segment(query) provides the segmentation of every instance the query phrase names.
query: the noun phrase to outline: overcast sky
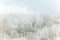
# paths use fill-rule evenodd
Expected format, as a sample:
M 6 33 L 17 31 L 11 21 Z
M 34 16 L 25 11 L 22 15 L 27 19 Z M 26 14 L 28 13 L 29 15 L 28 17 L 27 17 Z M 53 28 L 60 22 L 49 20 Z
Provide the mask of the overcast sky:
M 39 13 L 43 13 L 44 12 L 45 13 L 58 12 L 59 14 L 60 10 L 60 0 L 0 0 L 0 14 L 11 13 L 33 13 L 31 12 L 35 13 L 33 12 L 37 13 L 35 12 Z

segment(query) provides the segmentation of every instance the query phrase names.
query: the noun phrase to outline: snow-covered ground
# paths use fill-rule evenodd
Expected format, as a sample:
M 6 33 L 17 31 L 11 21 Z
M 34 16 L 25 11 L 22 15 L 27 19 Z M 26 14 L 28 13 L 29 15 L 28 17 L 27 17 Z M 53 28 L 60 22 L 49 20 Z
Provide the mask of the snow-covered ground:
M 56 37 L 56 40 L 60 40 L 60 37 Z
M 15 38 L 11 39 L 7 38 L 0 39 L 1 40 L 26 40 L 26 38 L 22 37 L 24 38 Z

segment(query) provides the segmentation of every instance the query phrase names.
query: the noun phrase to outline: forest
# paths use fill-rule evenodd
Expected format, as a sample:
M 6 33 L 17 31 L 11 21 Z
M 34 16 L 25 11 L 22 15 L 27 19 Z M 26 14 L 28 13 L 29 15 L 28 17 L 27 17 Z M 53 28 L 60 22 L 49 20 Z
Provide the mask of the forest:
M 57 16 L 46 14 L 32 15 L 34 14 L 29 15 L 15 14 L 8 14 L 4 15 L 0 15 L 0 40 L 59 40 L 59 38 L 58 38 L 60 35 L 60 16 Z

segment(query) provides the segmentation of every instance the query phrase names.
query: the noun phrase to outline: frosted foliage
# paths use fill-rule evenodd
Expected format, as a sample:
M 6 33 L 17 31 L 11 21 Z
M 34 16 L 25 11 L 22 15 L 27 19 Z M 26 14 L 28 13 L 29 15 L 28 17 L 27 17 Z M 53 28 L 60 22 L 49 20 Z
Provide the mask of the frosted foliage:
M 38 15 L 25 15 L 13 14 L 10 14 L 6 15 L 1 15 L 0 18 L 0 40 L 60 40 L 59 36 L 60 38 L 60 16 L 56 17 L 57 16 L 45 15 L 42 14 Z

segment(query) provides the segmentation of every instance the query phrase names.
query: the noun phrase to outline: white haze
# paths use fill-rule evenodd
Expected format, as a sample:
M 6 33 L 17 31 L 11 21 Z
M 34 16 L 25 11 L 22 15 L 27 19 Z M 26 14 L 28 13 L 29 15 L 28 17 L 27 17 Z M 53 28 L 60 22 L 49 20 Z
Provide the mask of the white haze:
M 30 13 L 32 14 L 23 14 L 15 13 L 17 14 L 11 13 L 9 14 L 7 14 L 3 15 L 5 14 L 0 15 L 0 40 L 56 40 L 54 39 L 59 40 L 60 34 L 60 16 L 59 15 L 55 15 L 51 14 L 53 15 L 49 14 L 36 14 L 38 15 L 34 14 Z

